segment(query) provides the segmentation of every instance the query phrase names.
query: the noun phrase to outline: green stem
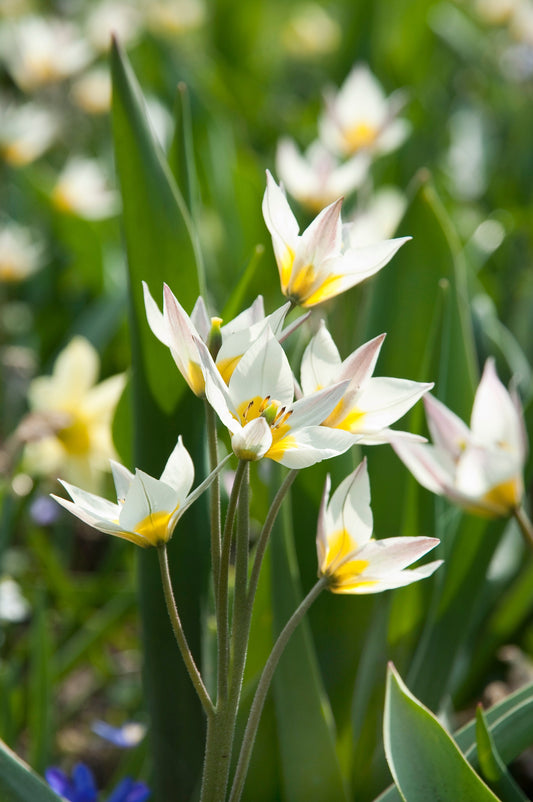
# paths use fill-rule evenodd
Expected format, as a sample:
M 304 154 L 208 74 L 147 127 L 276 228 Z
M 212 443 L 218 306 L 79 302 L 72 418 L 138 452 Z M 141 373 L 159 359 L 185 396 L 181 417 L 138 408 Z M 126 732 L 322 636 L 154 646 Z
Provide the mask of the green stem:
M 273 526 L 282 503 L 287 493 L 298 474 L 298 469 L 290 470 L 275 496 L 265 521 L 257 544 L 249 585 L 247 601 L 249 609 L 253 605 L 263 558 Z
M 211 554 L 215 600 L 218 596 L 218 589 L 220 569 L 221 537 L 220 496 L 220 480 L 218 474 L 213 481 L 210 490 L 210 512 L 211 534 Z M 214 470 L 218 463 L 218 451 L 216 421 L 216 416 L 214 410 L 207 400 L 205 400 L 205 408 L 209 454 L 210 471 Z
M 215 712 L 213 704 L 206 689 L 199 671 L 195 663 L 184 633 L 175 602 L 169 569 L 166 543 L 162 543 L 157 549 L 162 580 L 165 599 L 167 608 L 175 637 L 189 675 L 197 693 L 205 713 L 210 718 Z
M 247 461 L 240 460 L 236 470 L 233 486 L 227 510 L 222 540 L 219 579 L 217 603 L 218 646 L 217 655 L 217 708 L 227 697 L 228 684 L 229 654 L 228 586 L 232 533 L 238 499 L 243 479 L 246 473 Z
M 513 514 L 519 526 L 523 536 L 528 546 L 533 549 L 533 524 L 522 506 L 514 510 Z
M 274 646 L 261 675 L 251 707 L 232 787 L 229 802 L 239 802 L 242 792 L 257 730 L 261 714 L 269 687 L 280 658 L 290 638 L 311 605 L 319 595 L 327 584 L 329 578 L 321 577 L 300 604 L 281 632 Z

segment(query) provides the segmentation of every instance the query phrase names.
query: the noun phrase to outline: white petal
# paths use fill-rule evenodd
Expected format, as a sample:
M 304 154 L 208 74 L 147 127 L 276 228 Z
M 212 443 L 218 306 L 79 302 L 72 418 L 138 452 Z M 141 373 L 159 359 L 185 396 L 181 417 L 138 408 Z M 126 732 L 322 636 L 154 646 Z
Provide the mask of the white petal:
M 361 422 L 362 431 L 367 432 L 378 431 L 390 425 L 400 418 L 427 392 L 433 387 L 433 383 L 423 383 L 401 379 L 380 377 L 382 378 L 370 378 L 357 400 L 357 408 L 366 414 Z
M 368 561 L 369 564 L 364 573 L 365 577 L 381 578 L 392 572 L 396 573 L 410 565 L 438 545 L 440 541 L 436 538 L 418 537 L 393 537 L 380 540 L 371 540 L 357 552 L 356 559 Z
M 177 502 L 181 505 L 191 489 L 194 479 L 194 465 L 189 453 L 183 444 L 181 434 L 176 445 L 168 459 L 162 474 L 161 473 L 160 481 L 165 483 L 175 490 L 176 494 Z
M 351 538 L 360 546 L 369 540 L 372 534 L 373 521 L 370 503 L 370 487 L 366 461 L 364 459 L 353 473 L 345 478 L 332 496 L 329 506 L 329 511 L 334 531 L 345 530 L 349 533 Z
M 117 497 L 117 499 L 124 501 L 130 485 L 134 478 L 134 475 L 125 467 L 114 460 L 110 460 L 111 468 L 113 476 Z
M 265 222 L 273 238 L 276 257 L 281 246 L 282 251 L 287 247 L 295 250 L 298 238 L 299 228 L 297 221 L 282 190 L 276 183 L 267 169 L 267 185 L 263 200 L 262 209 Z
M 197 339 L 195 343 L 197 349 L 201 367 L 205 378 L 205 392 L 207 399 L 223 423 L 232 431 L 241 428 L 235 417 L 237 411 L 234 406 L 227 386 L 224 382 L 207 348 L 204 343 Z
M 343 361 L 341 370 L 338 375 L 338 381 L 349 380 L 350 384 L 347 392 L 356 394 L 367 382 L 372 375 L 384 340 L 386 335 L 382 334 L 361 346 Z
M 135 532 L 138 526 L 153 513 L 161 512 L 172 513 L 178 504 L 176 491 L 168 485 L 150 476 L 142 471 L 137 470 L 134 479 L 131 484 L 119 517 L 119 524 L 124 530 Z
M 341 213 L 342 199 L 338 199 L 322 210 L 303 233 L 299 241 L 295 262 L 295 270 L 301 266 L 313 265 L 317 271 L 321 270 L 322 263 L 326 260 L 339 254 L 342 244 L 342 232 Z
M 146 315 L 149 326 L 154 334 L 164 345 L 169 346 L 169 335 L 167 325 L 164 317 L 157 304 L 153 298 L 148 287 L 147 283 L 143 281 L 142 283 Z
M 347 387 L 347 382 L 342 382 L 314 393 L 299 400 L 294 403 L 291 409 L 292 413 L 289 421 L 291 428 L 297 428 L 322 423 L 330 414 L 342 397 Z
M 454 413 L 429 393 L 424 398 L 424 404 L 429 430 L 436 446 L 448 452 L 453 460 L 457 459 L 471 439 L 471 434 L 466 424 Z
M 471 423 L 472 433 L 477 441 L 481 444 L 502 446 L 510 449 L 516 453 L 522 454 L 523 450 L 522 424 L 511 396 L 497 376 L 493 359 L 488 359 L 485 365 L 482 378 L 476 393 L 472 412 Z
M 389 573 L 384 577 L 377 578 L 367 577 L 365 572 L 363 583 L 360 585 L 349 586 L 344 588 L 341 587 L 336 590 L 337 593 L 346 594 L 362 595 L 380 592 L 405 586 L 430 576 L 443 564 L 441 559 L 413 569 L 406 569 L 396 572 Z
M 454 466 L 447 453 L 435 446 L 428 444 L 409 443 L 404 441 L 393 441 L 392 446 L 398 456 L 421 485 L 436 494 L 442 494 L 447 486 L 454 483 Z
M 106 534 L 118 535 L 122 532 L 122 528 L 117 524 L 105 518 L 101 518 L 83 507 L 75 503 L 52 494 L 52 498 L 80 520 L 98 530 Z
M 191 313 L 190 319 L 195 329 L 198 333 L 202 341 L 207 342 L 211 329 L 211 320 L 208 314 L 206 306 L 203 297 L 199 296 L 195 304 Z
M 111 521 L 118 518 L 119 506 L 101 497 L 86 491 L 60 479 L 60 482 L 69 494 L 76 506 L 82 508 L 89 514 L 99 519 L 108 519 Z
M 240 459 L 253 460 L 259 460 L 266 454 L 272 443 L 272 433 L 269 425 L 263 417 L 258 417 L 247 423 L 245 427 L 238 429 L 232 436 L 231 440 L 233 451 Z
M 328 473 L 326 480 L 319 510 L 317 525 L 316 546 L 317 544 L 317 555 L 319 570 L 319 574 L 324 573 L 326 565 L 326 560 L 328 548 L 327 539 L 327 535 L 330 530 L 327 524 L 327 512 L 331 483 L 330 475 Z
M 303 354 L 301 366 L 301 383 L 304 394 L 308 395 L 329 385 L 335 381 L 341 364 L 339 353 L 331 336 L 322 319 L 318 333 L 310 341 Z
M 290 440 L 290 446 L 282 453 L 275 457 L 276 461 L 289 468 L 304 468 L 323 460 L 331 458 L 345 452 L 356 442 L 356 438 L 348 433 L 319 426 L 309 426 L 291 433 L 286 440 Z
M 266 329 L 256 342 L 245 353 L 234 371 L 229 384 L 229 391 L 235 406 L 257 397 L 263 399 L 269 396 L 283 405 L 287 405 L 292 402 L 294 391 L 294 384 L 292 372 L 287 358 L 283 349 L 270 330 Z

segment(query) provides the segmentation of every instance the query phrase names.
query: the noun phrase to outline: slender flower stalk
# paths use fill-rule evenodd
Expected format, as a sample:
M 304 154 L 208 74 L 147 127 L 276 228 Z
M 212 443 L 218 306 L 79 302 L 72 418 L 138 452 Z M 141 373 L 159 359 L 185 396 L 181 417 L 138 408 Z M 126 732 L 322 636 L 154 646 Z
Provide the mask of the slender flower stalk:
M 528 546 L 533 549 L 533 525 L 523 506 L 514 509 L 513 514 L 519 526 L 521 532 Z
M 217 599 L 220 570 L 221 546 L 220 486 L 220 480 L 218 474 L 213 481 L 210 490 L 210 515 L 211 537 L 211 555 L 213 575 L 214 594 Z M 213 471 L 218 463 L 218 450 L 216 424 L 216 418 L 213 408 L 205 401 L 205 407 L 207 435 L 209 454 L 210 471 Z
M 291 617 L 280 634 L 265 665 L 252 703 L 231 791 L 229 802 L 238 802 L 241 796 L 260 718 L 269 687 L 280 658 L 291 636 L 312 604 L 329 582 L 327 578 L 323 576 L 317 581 Z
M 215 709 L 210 697 L 206 689 L 199 671 L 195 663 L 183 630 L 176 605 L 173 592 L 169 569 L 166 543 L 164 542 L 158 545 L 158 555 L 165 600 L 173 631 L 181 654 L 190 677 L 205 712 L 208 718 L 213 716 Z

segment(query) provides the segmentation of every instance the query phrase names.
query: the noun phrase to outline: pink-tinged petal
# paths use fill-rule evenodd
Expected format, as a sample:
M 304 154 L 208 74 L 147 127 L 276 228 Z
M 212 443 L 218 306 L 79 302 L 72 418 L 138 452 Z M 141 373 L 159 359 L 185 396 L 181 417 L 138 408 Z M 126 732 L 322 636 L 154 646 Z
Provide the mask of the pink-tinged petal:
M 262 458 L 268 451 L 272 443 L 272 433 L 269 425 L 263 417 L 258 417 L 249 422 L 243 427 L 236 430 L 231 439 L 232 448 L 236 456 L 242 459 L 254 461 Z
M 310 426 L 291 432 L 288 436 L 278 442 L 275 453 L 267 453 L 268 457 L 289 468 L 298 469 L 308 467 L 325 459 L 331 458 L 343 453 L 355 443 L 357 439 L 348 433 L 317 426 Z
M 402 441 L 414 443 L 427 443 L 427 438 L 410 432 L 388 428 L 384 428 L 376 432 L 360 434 L 358 436 L 358 444 L 365 445 L 392 444 L 397 441 Z
M 408 236 L 399 238 L 390 239 L 361 247 L 351 247 L 338 261 L 334 268 L 336 272 L 342 273 L 347 281 L 355 280 L 350 286 L 374 274 L 384 267 L 404 244 L 413 238 Z
M 190 319 L 195 329 L 198 333 L 202 341 L 207 342 L 211 329 L 211 319 L 209 315 L 203 298 L 199 296 L 195 304 L 191 313 Z
M 381 377 L 369 379 L 357 399 L 356 405 L 359 412 L 363 413 L 361 420 L 361 432 L 377 432 L 393 423 L 403 416 L 419 399 L 433 387 L 433 383 L 423 383 L 402 379 Z
M 152 296 L 148 287 L 147 283 L 142 281 L 145 309 L 148 323 L 150 328 L 159 341 L 169 347 L 170 339 L 168 329 L 164 316 Z
M 292 405 L 290 423 L 291 429 L 322 423 L 332 411 L 340 400 L 345 392 L 347 387 L 347 382 L 343 382 L 331 386 L 316 392 L 297 401 Z
M 429 444 L 410 443 L 402 441 L 393 441 L 392 446 L 397 455 L 421 485 L 432 492 L 438 494 L 442 494 L 448 486 L 453 485 L 454 465 L 447 454 L 443 450 Z
M 294 269 L 308 265 L 313 265 L 318 272 L 323 262 L 339 253 L 342 243 L 342 231 L 341 214 L 342 198 L 335 201 L 322 210 L 303 233 L 300 240 L 295 261 Z
M 169 335 L 169 347 L 173 358 L 180 372 L 193 392 L 200 397 L 204 395 L 204 383 L 202 374 L 199 364 L 198 350 L 195 344 L 195 338 L 201 339 L 191 320 L 168 286 L 164 284 L 164 315 Z
M 335 381 L 339 381 L 338 375 L 341 364 L 339 353 L 331 336 L 322 320 L 318 331 L 310 341 L 303 354 L 301 366 L 301 387 L 306 396 L 329 385 Z M 349 376 L 342 376 L 343 380 L 349 379 Z
M 420 567 L 412 569 L 405 569 L 396 573 L 391 573 L 383 577 L 374 578 L 370 575 L 363 574 L 362 580 L 359 585 L 356 580 L 353 585 L 342 585 L 333 589 L 334 593 L 356 595 L 363 595 L 381 592 L 392 589 L 403 587 L 430 576 L 443 564 L 443 560 L 437 560 Z
M 436 446 L 448 452 L 453 461 L 457 459 L 471 439 L 470 431 L 464 422 L 441 402 L 429 394 L 424 397 L 424 403 L 429 430 Z
M 496 445 L 503 448 L 508 448 L 516 453 L 523 454 L 523 444 L 522 423 L 516 411 L 516 407 L 510 394 L 498 378 L 495 368 L 494 360 L 490 357 L 486 362 L 481 380 L 476 393 L 471 418 L 471 426 L 472 434 L 477 442 L 487 446 Z
M 169 457 L 159 480 L 168 485 L 175 490 L 177 501 L 181 505 L 191 489 L 194 479 L 194 465 L 189 453 L 183 444 L 182 437 L 180 434 L 176 445 Z
M 356 558 L 369 563 L 364 573 L 365 578 L 371 575 L 374 579 L 385 578 L 389 574 L 401 571 L 423 556 L 439 544 L 439 539 L 426 537 L 403 537 L 399 536 L 380 540 L 371 540 L 357 551 Z
M 386 334 L 381 334 L 361 346 L 342 362 L 341 369 L 337 377 L 338 381 L 349 380 L 350 384 L 347 393 L 357 395 L 372 375 Z
M 264 399 L 269 395 L 273 401 L 279 402 L 281 406 L 290 404 L 293 400 L 294 386 L 292 371 L 285 353 L 268 327 L 245 353 L 232 374 L 229 384 L 229 390 L 233 403 L 236 407 L 244 401 L 256 398 Z

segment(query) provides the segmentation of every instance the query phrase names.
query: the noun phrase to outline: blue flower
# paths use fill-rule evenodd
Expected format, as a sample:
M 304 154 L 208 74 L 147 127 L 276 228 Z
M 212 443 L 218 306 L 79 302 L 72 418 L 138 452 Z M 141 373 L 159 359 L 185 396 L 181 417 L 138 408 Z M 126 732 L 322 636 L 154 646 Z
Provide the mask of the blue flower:
M 92 771 L 85 765 L 81 763 L 75 765 L 71 780 L 60 768 L 52 767 L 46 770 L 45 775 L 47 782 L 53 790 L 69 802 L 98 802 L 98 793 Z M 151 794 L 150 790 L 143 782 L 135 782 L 130 778 L 126 778 L 116 787 L 107 802 L 145 802 Z

